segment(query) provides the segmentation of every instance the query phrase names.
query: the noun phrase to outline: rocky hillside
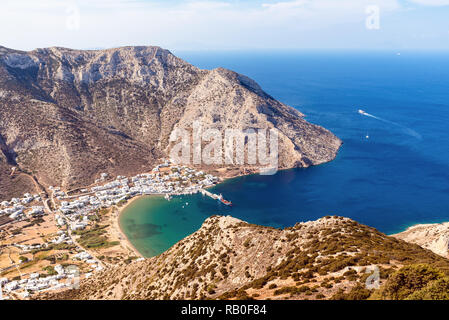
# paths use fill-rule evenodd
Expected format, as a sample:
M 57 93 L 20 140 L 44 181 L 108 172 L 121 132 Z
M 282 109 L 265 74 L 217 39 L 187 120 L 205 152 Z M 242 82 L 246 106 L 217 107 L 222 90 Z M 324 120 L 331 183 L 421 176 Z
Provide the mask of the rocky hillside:
M 440 270 L 449 271 L 449 260 L 420 247 L 385 235 L 374 229 L 342 217 L 325 217 L 315 221 L 301 223 L 283 230 L 253 225 L 231 217 L 214 216 L 207 219 L 199 230 L 176 244 L 163 254 L 143 261 L 111 267 L 81 282 L 80 290 L 71 290 L 56 294 L 47 294 L 36 298 L 55 299 L 204 299 L 209 298 L 230 299 L 365 299 L 373 293 L 365 287 L 367 279 L 373 274 L 374 266 L 378 267 L 381 285 L 401 267 L 419 263 L 425 263 Z
M 444 223 L 434 224 L 422 224 L 413 226 L 409 228 L 405 231 L 392 236 L 398 238 L 408 242 L 417 244 L 424 248 L 428 249 L 444 257 L 449 258 L 449 222 Z
M 200 121 L 205 128 L 215 128 L 223 132 L 226 128 L 245 129 L 270 128 L 275 127 L 280 130 L 280 168 L 305 167 L 329 161 L 335 157 L 341 141 L 330 132 L 318 126 L 308 123 L 300 112 L 277 101 L 266 93 L 252 80 L 242 75 L 225 69 L 201 70 L 174 56 L 167 50 L 156 47 L 128 47 L 94 51 L 84 51 L 61 48 L 48 48 L 25 52 L 0 47 L 0 199 L 9 196 L 17 189 L 21 192 L 34 186 L 27 181 L 22 181 L 14 190 L 7 187 L 12 184 L 9 170 L 15 165 L 25 172 L 32 173 L 43 186 L 60 185 L 67 188 L 91 184 L 103 171 L 113 175 L 130 175 L 150 169 L 156 160 L 167 155 L 171 147 L 168 140 L 173 129 L 178 127 L 190 129 L 194 120 Z

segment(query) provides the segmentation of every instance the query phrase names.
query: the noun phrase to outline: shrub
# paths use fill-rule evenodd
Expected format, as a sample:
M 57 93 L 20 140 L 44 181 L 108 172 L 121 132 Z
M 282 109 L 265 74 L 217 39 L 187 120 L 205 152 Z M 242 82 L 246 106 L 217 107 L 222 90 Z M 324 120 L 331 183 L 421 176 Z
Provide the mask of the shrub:
M 391 275 L 381 289 L 373 295 L 372 299 L 397 300 L 402 300 L 407 298 L 415 292 L 419 291 L 428 285 L 432 281 L 443 279 L 445 276 L 443 272 L 426 264 L 419 264 L 415 265 L 410 265 L 402 268 Z
M 47 272 L 48 275 L 56 275 L 57 273 L 54 268 L 53 266 L 47 266 L 42 269 Z
M 449 300 L 449 278 L 448 277 L 441 279 L 430 282 L 426 287 L 420 290 L 413 293 L 406 298 L 408 300 Z
M 371 291 L 367 289 L 363 286 L 359 284 L 354 287 L 347 293 L 340 289 L 338 292 L 331 297 L 331 300 L 366 300 L 371 295 Z

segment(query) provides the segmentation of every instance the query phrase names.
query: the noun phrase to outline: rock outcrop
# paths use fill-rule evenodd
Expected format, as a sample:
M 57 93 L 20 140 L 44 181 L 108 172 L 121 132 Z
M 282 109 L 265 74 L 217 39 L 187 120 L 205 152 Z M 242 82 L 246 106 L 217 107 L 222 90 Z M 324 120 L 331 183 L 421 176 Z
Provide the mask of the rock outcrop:
M 227 128 L 243 129 L 274 128 L 279 129 L 279 168 L 304 167 L 330 161 L 335 157 L 342 142 L 333 134 L 319 126 L 308 123 L 300 112 L 277 101 L 266 93 L 251 79 L 226 69 L 202 70 L 174 56 L 167 50 L 156 47 L 125 47 L 113 49 L 84 51 L 61 48 L 48 48 L 25 52 L 0 47 L 0 140 L 2 144 L 0 164 L 0 180 L 2 185 L 12 165 L 34 175 L 43 186 L 60 185 L 67 189 L 91 184 L 102 171 L 114 175 L 127 175 L 149 170 L 157 159 L 166 157 L 171 147 L 169 137 L 174 128 L 192 128 L 192 121 L 199 121 L 205 127 L 223 131 Z M 0 188 L 0 197 L 6 197 L 5 188 Z M 227 166 L 239 170 L 240 166 Z

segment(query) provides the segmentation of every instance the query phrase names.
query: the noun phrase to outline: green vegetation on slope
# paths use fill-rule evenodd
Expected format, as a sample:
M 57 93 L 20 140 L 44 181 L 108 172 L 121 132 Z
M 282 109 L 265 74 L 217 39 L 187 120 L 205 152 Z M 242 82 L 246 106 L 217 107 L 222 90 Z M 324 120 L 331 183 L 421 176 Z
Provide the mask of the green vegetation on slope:
M 440 270 L 425 264 L 407 265 L 391 275 L 383 286 L 371 296 L 371 299 L 394 300 L 449 300 L 449 277 Z

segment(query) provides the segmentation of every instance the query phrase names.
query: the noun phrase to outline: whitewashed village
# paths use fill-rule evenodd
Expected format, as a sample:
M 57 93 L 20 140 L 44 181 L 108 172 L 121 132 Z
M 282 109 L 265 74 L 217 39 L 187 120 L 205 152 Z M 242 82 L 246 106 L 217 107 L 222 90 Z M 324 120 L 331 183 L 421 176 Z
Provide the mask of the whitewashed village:
M 164 195 L 168 202 L 172 196 L 200 192 L 207 196 L 224 201 L 221 197 L 204 190 L 218 183 L 219 179 L 212 175 L 183 166 L 174 165 L 168 159 L 148 172 L 131 177 L 119 176 L 112 178 L 106 173 L 102 173 L 92 186 L 69 191 L 65 191 L 58 187 L 49 187 L 50 194 L 48 199 L 43 199 L 40 195 L 27 193 L 21 198 L 15 198 L 0 203 L 0 299 L 26 299 L 37 293 L 52 290 L 62 290 L 76 287 L 79 280 L 88 277 L 94 272 L 115 264 L 102 261 L 89 248 L 89 243 L 84 241 L 83 235 L 89 234 L 88 228 L 96 233 L 100 228 L 92 229 L 96 222 L 99 212 L 125 204 L 131 198 L 143 195 Z M 131 262 L 141 260 L 137 255 Z M 51 257 L 46 252 L 55 252 Z M 37 242 L 33 244 L 33 239 L 41 239 Z M 108 246 L 117 244 L 109 241 Z

